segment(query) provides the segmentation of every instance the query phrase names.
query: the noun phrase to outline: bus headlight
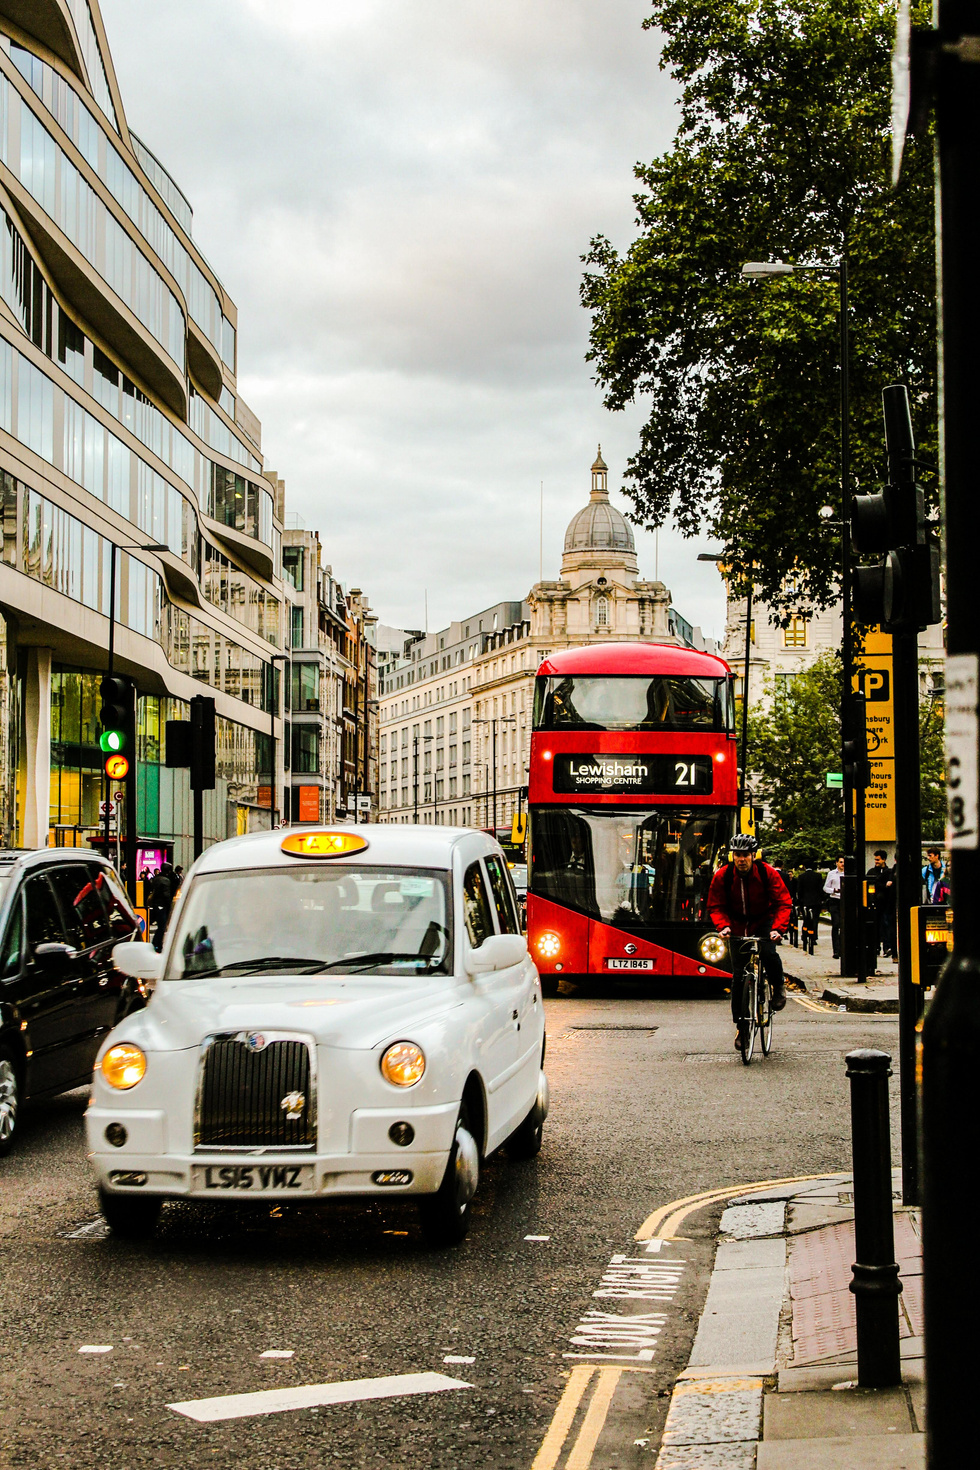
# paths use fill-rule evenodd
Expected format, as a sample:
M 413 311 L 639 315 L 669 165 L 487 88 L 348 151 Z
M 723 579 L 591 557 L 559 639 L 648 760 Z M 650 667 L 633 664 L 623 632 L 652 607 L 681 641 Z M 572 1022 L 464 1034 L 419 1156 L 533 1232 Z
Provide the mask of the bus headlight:
M 561 950 L 561 942 L 559 937 L 555 932 L 547 931 L 539 937 L 536 943 L 536 947 L 542 958 L 551 960 L 557 957 Z
M 699 947 L 701 955 L 704 959 L 712 963 L 716 963 L 723 959 L 727 951 L 727 945 L 725 940 L 719 933 L 708 933 L 701 939 Z

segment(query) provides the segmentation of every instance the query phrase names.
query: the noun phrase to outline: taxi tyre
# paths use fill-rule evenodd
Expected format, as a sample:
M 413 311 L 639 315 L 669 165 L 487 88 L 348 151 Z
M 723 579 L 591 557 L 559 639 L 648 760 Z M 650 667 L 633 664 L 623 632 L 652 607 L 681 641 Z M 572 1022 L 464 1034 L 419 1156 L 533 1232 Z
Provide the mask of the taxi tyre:
M 0 1157 L 7 1155 L 13 1147 L 19 1132 L 23 1093 L 17 1059 L 8 1047 L 0 1047 Z
M 163 1201 L 160 1196 L 122 1197 L 99 1189 L 100 1210 L 112 1234 L 122 1239 L 133 1240 L 144 1240 L 153 1236 L 160 1215 Z
M 544 1121 L 536 1101 L 526 1118 L 506 1141 L 505 1148 L 508 1155 L 512 1160 L 528 1160 L 537 1156 L 542 1148 Z
M 469 1114 L 465 1102 L 460 1109 L 453 1145 L 439 1191 L 420 1200 L 420 1215 L 423 1240 L 430 1248 L 441 1249 L 459 1244 L 467 1236 L 471 1219 L 471 1203 L 479 1181 L 479 1148 L 470 1128 Z M 469 1170 L 465 1167 L 464 1159 L 469 1159 Z

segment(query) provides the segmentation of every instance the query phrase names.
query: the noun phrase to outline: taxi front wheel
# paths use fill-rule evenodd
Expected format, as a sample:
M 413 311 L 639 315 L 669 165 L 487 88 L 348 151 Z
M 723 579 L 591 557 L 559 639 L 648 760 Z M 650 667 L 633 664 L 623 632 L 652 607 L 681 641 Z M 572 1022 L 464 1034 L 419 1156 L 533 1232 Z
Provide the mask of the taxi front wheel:
M 468 1233 L 471 1216 L 471 1202 L 479 1182 L 479 1149 L 470 1129 L 468 1116 L 464 1105 L 458 1120 L 453 1146 L 442 1183 L 437 1193 L 420 1199 L 420 1212 L 422 1233 L 425 1244 L 434 1248 L 442 1248 L 459 1244 Z
M 153 1236 L 161 1211 L 162 1200 L 157 1196 L 124 1197 L 108 1193 L 100 1189 L 99 1196 L 101 1212 L 113 1235 L 130 1240 L 142 1240 Z

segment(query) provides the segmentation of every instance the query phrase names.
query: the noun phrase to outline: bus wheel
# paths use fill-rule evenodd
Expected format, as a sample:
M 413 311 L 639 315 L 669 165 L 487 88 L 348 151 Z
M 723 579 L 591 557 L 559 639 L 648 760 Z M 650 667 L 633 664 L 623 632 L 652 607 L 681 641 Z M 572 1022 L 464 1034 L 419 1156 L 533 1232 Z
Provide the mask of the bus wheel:
M 560 977 L 557 975 L 540 975 L 540 982 L 542 995 L 548 997 L 553 997 L 558 995 L 560 982 Z

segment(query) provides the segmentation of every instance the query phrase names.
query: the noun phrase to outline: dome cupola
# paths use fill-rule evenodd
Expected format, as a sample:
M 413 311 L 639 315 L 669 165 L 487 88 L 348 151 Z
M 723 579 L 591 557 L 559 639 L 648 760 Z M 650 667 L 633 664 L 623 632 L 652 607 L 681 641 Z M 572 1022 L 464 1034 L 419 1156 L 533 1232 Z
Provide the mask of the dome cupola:
M 572 518 L 565 533 L 564 554 L 590 552 L 621 553 L 635 557 L 635 544 L 632 529 L 623 514 L 610 503 L 607 484 L 608 468 L 602 457 L 600 446 L 592 469 L 592 485 L 589 503 Z

